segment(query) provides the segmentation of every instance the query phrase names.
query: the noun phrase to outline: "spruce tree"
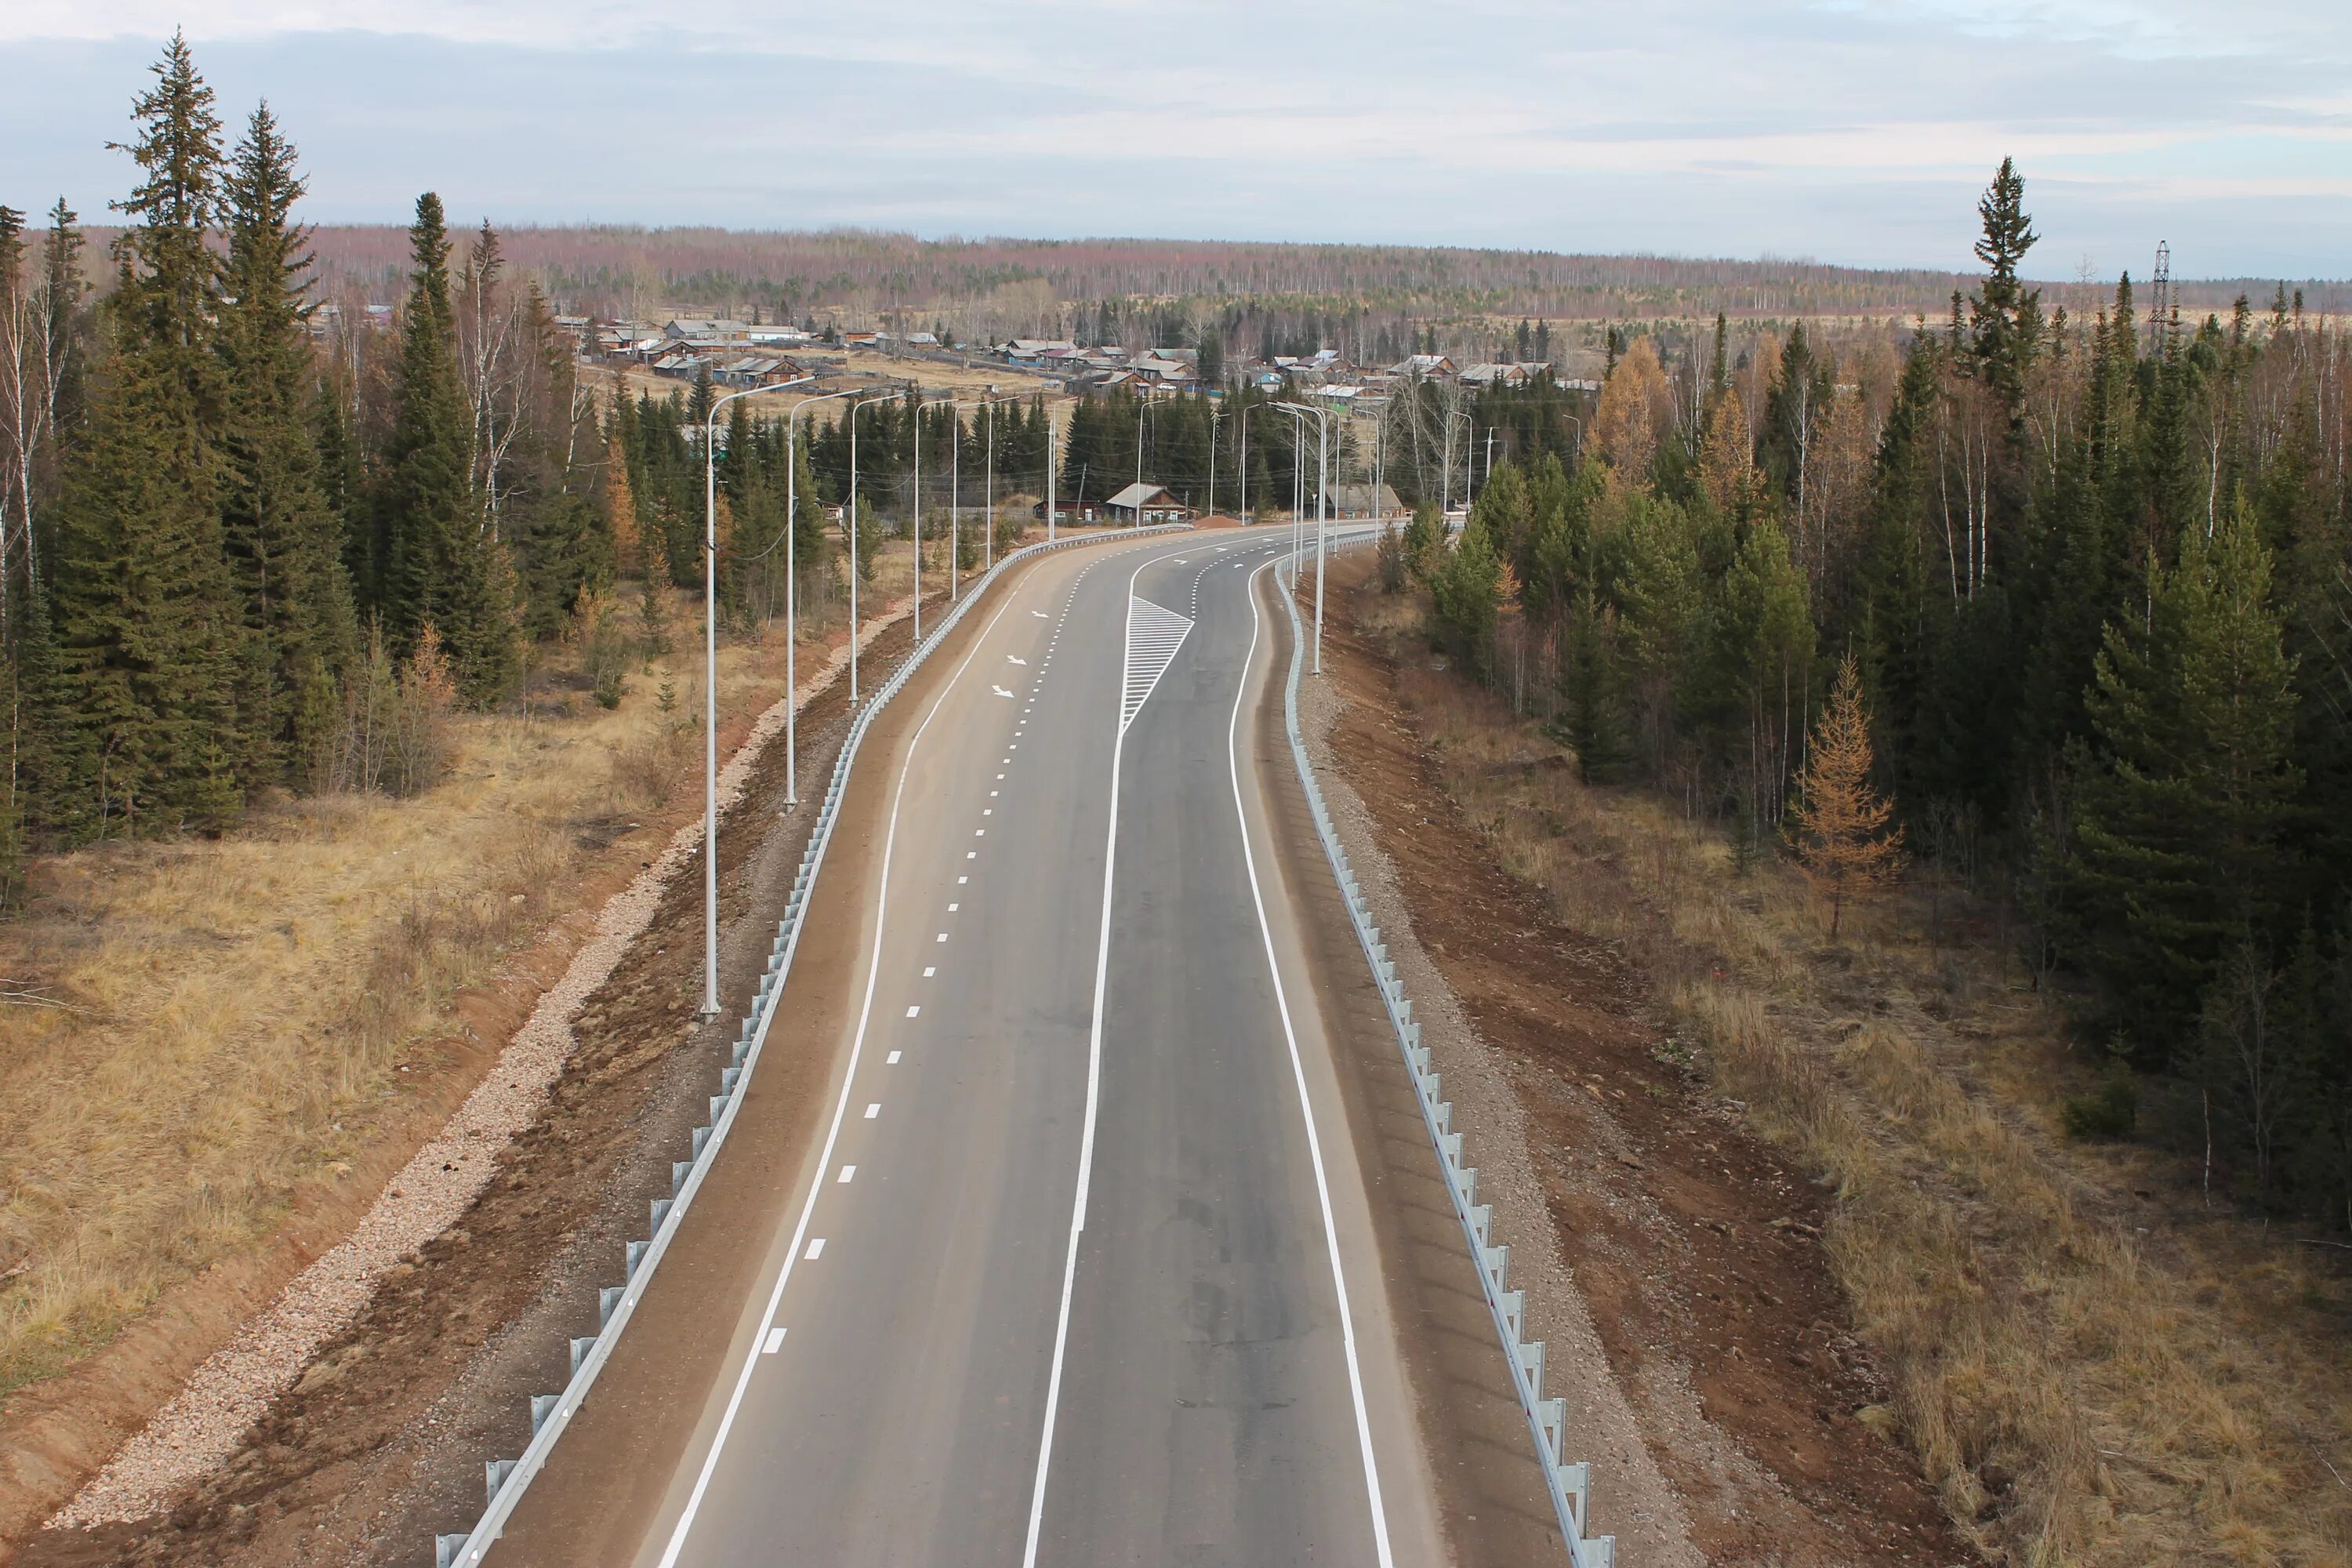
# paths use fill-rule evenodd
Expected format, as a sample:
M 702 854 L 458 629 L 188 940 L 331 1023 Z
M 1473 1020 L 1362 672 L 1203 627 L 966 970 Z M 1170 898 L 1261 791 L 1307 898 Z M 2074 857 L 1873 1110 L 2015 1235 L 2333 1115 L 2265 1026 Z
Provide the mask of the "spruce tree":
M 1973 253 L 1990 270 L 1982 287 L 1969 301 L 1973 350 L 2013 423 L 2022 421 L 2025 378 L 2038 352 L 2042 326 L 2038 290 L 2025 289 L 2018 276 L 2019 264 L 2039 237 L 2023 206 L 2023 182 L 2007 157 L 1978 205 L 1983 230 Z
M 225 304 L 216 340 L 225 386 L 223 538 L 241 601 L 239 717 L 248 777 L 289 782 L 305 778 L 336 715 L 338 685 L 357 652 L 356 622 L 340 551 L 343 524 L 325 490 L 314 430 L 315 371 L 306 329 L 307 232 L 290 222 L 290 209 L 304 189 L 293 154 L 265 103 L 254 112 L 225 182 L 228 239 Z
M 53 602 L 56 664 L 42 701 L 48 744 L 41 784 L 44 816 L 72 838 L 227 827 L 242 807 L 235 784 L 241 739 L 234 703 L 237 599 L 222 546 L 220 521 L 222 379 L 211 342 L 220 309 L 219 268 L 205 242 L 219 199 L 220 122 L 184 39 L 176 36 L 153 70 L 158 85 L 134 100 L 135 136 L 127 148 L 145 176 L 121 207 L 133 221 L 116 246 L 117 286 L 106 307 L 110 338 L 63 506 Z
M 2272 558 L 2243 508 L 2234 510 L 2210 542 L 2193 529 L 2173 570 L 2150 563 L 2146 612 L 2110 627 L 2086 707 L 2096 748 L 2080 750 L 2081 788 L 2073 878 L 2081 922 L 2074 954 L 2102 987 L 2107 1022 L 2138 1061 L 2159 1066 L 2182 1042 L 2230 948 L 2271 935 L 2287 871 L 2281 837 L 2298 776 L 2288 750 L 2294 720 L 2293 668 L 2271 595 Z
M 469 437 L 472 416 L 459 380 L 448 264 L 450 247 L 439 197 L 429 191 L 419 197 L 411 234 L 414 274 L 402 321 L 394 425 L 381 464 L 383 479 L 376 502 L 388 549 L 383 595 L 384 619 L 398 657 L 408 657 L 427 624 L 436 628 L 465 700 L 480 707 L 505 696 L 519 674 L 510 584 L 484 523 L 480 499 L 474 486 Z

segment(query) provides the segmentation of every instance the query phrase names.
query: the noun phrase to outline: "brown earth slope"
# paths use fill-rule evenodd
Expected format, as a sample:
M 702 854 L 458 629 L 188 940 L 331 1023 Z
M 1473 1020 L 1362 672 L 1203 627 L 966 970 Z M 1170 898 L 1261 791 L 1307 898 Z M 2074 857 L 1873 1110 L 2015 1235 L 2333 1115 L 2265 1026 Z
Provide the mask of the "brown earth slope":
M 1740 1109 L 1706 1091 L 1679 1063 L 1669 1035 L 1647 1008 L 1647 984 L 1611 946 L 1562 925 L 1536 890 L 1506 871 L 1479 831 L 1447 795 L 1413 708 L 1398 696 L 1399 667 L 1355 626 L 1351 594 L 1334 593 L 1324 667 L 1342 697 L 1327 740 L 1339 776 L 1369 812 L 1373 840 L 1391 862 L 1418 936 L 1518 1099 L 1531 1161 L 1570 1270 L 1652 1458 L 1687 1513 L 1688 1542 L 1710 1562 L 1945 1565 L 1971 1560 L 1912 1458 L 1870 1425 L 1885 1390 L 1853 1333 L 1821 1242 L 1831 1195 L 1743 1125 Z M 1606 1469 L 1596 1467 L 1596 1529 L 1613 1527 Z M 1502 760 L 1503 768 L 1563 768 L 1564 757 Z M 1338 569 L 1337 583 L 1360 583 L 1368 564 L 1359 558 Z M 1448 705 L 1479 701 L 1467 687 L 1444 692 Z

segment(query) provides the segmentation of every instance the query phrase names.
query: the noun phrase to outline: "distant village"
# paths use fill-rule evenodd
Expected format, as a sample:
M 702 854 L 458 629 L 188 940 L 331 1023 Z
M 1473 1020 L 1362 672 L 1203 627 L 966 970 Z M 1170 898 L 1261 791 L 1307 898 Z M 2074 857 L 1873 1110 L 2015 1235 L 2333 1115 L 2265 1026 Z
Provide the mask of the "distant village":
M 554 326 L 572 338 L 583 365 L 629 369 L 693 385 L 707 371 L 713 384 L 735 390 L 849 379 L 878 385 L 919 379 L 923 364 L 968 372 L 1003 372 L 1046 396 L 1078 397 L 1102 394 L 1220 395 L 1237 384 L 1321 403 L 1338 411 L 1376 419 L 1400 387 L 1422 383 L 1457 384 L 1465 392 L 1521 387 L 1546 377 L 1562 390 L 1598 393 L 1599 381 L 1562 377 L 1550 361 L 1460 363 L 1444 354 L 1422 353 L 1388 364 L 1353 364 L 1337 349 L 1229 362 L 1222 379 L 1204 378 L 1194 347 L 1087 346 L 1066 339 L 1013 339 L 990 343 L 958 342 L 939 331 L 800 326 L 696 314 L 673 315 L 654 323 L 557 313 Z M 1175 521 L 1200 515 L 1162 485 L 1138 480 L 1099 504 L 1071 500 L 1056 506 L 1056 520 L 1065 523 Z M 1328 492 L 1335 517 L 1392 515 L 1401 504 L 1387 484 L 1334 482 Z M 313 331 L 329 332 L 338 326 L 337 306 L 328 302 L 312 313 Z M 367 305 L 365 328 L 384 331 L 394 322 L 391 306 Z
M 1223 390 L 1202 377 L 1197 348 L 1090 346 L 1062 339 L 1013 339 L 993 343 L 954 342 L 931 331 L 827 330 L 686 314 L 654 322 L 625 322 L 576 315 L 557 315 L 556 326 L 577 336 L 585 362 L 634 366 L 691 384 L 708 368 L 715 384 L 747 388 L 881 368 L 875 361 L 927 361 L 972 369 L 999 367 L 1036 379 L 1038 391 L 1074 396 L 1123 388 L 1132 392 L 1213 393 Z M 1226 379 L 1271 390 L 1286 385 L 1334 405 L 1377 410 L 1401 383 L 1454 380 L 1469 387 L 1517 386 L 1549 376 L 1563 389 L 1597 390 L 1597 382 L 1559 378 L 1549 362 L 1500 362 L 1461 364 L 1443 354 L 1416 353 L 1391 365 L 1350 364 L 1338 349 L 1322 348 L 1311 355 L 1245 360 Z M 389 325 L 391 307 L 370 305 L 369 326 Z M 330 304 L 315 319 L 322 329 L 333 321 Z

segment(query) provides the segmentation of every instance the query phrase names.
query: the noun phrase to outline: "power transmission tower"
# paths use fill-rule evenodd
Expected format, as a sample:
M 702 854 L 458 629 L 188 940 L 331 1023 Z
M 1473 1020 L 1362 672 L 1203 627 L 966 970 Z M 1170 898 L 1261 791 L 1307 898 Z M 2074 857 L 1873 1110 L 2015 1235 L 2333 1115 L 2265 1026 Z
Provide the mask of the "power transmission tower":
M 2179 334 L 2179 308 L 2177 295 L 2170 275 L 2170 256 L 2168 241 L 2160 241 L 2157 250 L 2148 315 L 2151 354 L 2161 355 L 2166 353 Z

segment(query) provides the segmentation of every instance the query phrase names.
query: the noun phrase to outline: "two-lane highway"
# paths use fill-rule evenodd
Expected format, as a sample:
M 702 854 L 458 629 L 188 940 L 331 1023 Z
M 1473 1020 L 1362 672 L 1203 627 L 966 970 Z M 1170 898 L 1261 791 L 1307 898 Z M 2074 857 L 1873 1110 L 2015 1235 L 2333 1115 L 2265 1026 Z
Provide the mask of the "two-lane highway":
M 934 689 L 893 766 L 852 780 L 890 798 L 833 1104 L 772 1236 L 748 1239 L 767 1259 L 735 1328 L 728 1357 L 682 1454 L 642 1456 L 675 1471 L 635 1559 L 661 1568 L 761 1563 L 1087 1568 L 1111 1563 L 1441 1563 L 1445 1551 L 1346 1117 L 1251 765 L 1259 696 L 1276 642 L 1256 587 L 1280 541 L 1237 531 L 1065 552 L 1016 577 Z M 624 1340 L 623 1355 L 658 1356 L 659 1345 Z

